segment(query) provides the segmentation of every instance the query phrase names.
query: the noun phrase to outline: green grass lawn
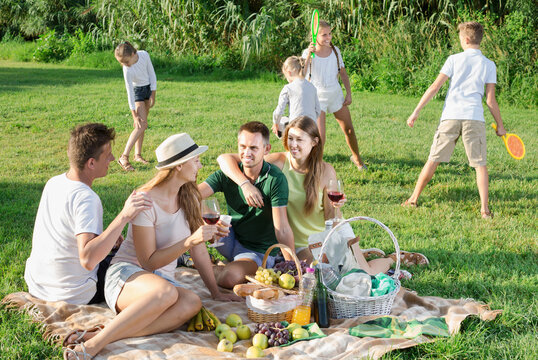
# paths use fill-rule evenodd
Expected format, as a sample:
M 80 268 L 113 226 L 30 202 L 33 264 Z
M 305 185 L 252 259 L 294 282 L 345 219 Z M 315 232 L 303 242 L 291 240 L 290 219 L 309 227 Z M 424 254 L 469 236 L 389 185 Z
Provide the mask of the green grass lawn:
M 538 359 L 538 300 L 537 193 L 538 189 L 536 109 L 522 109 L 500 105 L 506 128 L 519 134 L 526 142 L 527 156 L 520 162 L 509 157 L 501 140 L 487 126 L 488 162 L 490 177 L 490 206 L 496 217 L 490 221 L 482 221 L 474 170 L 468 166 L 462 144 L 458 144 L 451 163 L 440 166 L 434 178 L 424 192 L 418 209 L 402 208 L 399 204 L 409 196 L 427 156 L 442 107 L 442 101 L 434 101 L 425 108 L 413 130 L 404 124 L 419 99 L 392 95 L 354 93 L 351 110 L 362 156 L 370 166 L 368 172 L 358 172 L 349 159 L 349 153 L 342 134 L 332 116 L 328 117 L 325 156 L 344 180 L 348 201 L 343 210 L 345 217 L 364 215 L 376 218 L 393 230 L 403 250 L 422 252 L 429 257 L 431 266 L 412 270 L 414 278 L 402 284 L 422 295 L 477 299 L 505 312 L 493 322 L 482 322 L 475 318 L 464 321 L 461 333 L 451 338 L 386 355 L 386 359 L 440 358 L 447 359 Z M 0 61 L 0 298 L 11 292 L 27 290 L 23 277 L 25 262 L 30 252 L 34 219 L 44 184 L 51 177 L 68 170 L 66 149 L 70 128 L 88 122 L 103 122 L 117 129 L 114 155 L 119 156 L 132 127 L 121 70 L 93 70 L 62 66 Z M 198 144 L 207 144 L 210 150 L 202 156 L 203 167 L 199 174 L 200 181 L 217 169 L 216 157 L 221 153 L 236 151 L 236 129 L 245 121 L 260 120 L 269 125 L 283 82 L 259 78 L 224 80 L 212 75 L 185 77 L 158 73 L 158 88 L 155 107 L 150 114 L 144 154 L 154 165 L 135 165 L 137 172 L 125 174 L 116 163 L 111 163 L 108 176 L 94 182 L 94 189 L 102 199 L 106 225 L 113 219 L 132 189 L 153 177 L 156 146 L 172 133 L 188 132 Z M 1 308 L 0 313 L 0 359 L 29 359 L 60 358 L 60 349 L 42 340 L 38 326 L 30 322 L 29 317 Z M 364 247 L 377 246 L 390 253 L 392 246 L 389 237 L 373 225 L 356 224 L 355 228 L 361 235 Z M 282 145 L 272 136 L 273 150 L 282 151 Z M 487 123 L 493 122 L 488 112 Z

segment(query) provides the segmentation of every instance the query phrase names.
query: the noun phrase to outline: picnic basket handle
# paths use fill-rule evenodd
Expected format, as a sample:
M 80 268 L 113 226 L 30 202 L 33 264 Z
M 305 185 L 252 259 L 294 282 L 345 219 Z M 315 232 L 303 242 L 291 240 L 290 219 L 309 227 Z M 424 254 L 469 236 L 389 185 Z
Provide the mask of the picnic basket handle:
M 264 257 L 262 261 L 262 267 L 266 269 L 266 263 L 269 255 L 274 248 L 279 248 L 283 251 L 285 251 L 289 253 L 295 263 L 297 269 L 297 273 L 299 278 L 299 291 L 303 290 L 302 289 L 302 272 L 300 262 L 297 257 L 295 253 L 286 245 L 278 243 L 274 244 L 267 249 L 265 253 Z
M 390 229 L 385 225 L 379 221 L 373 218 L 364 216 L 358 216 L 347 219 L 345 219 L 336 226 L 329 232 L 324 240 L 320 250 L 318 261 L 321 262 L 321 259 L 324 253 L 324 249 L 328 241 L 334 232 L 338 230 L 342 226 L 347 223 L 354 221 L 361 220 L 372 222 L 376 224 L 382 228 L 388 233 L 392 240 L 395 248 L 396 255 L 396 262 L 395 271 L 392 277 L 395 279 L 399 279 L 400 267 L 400 258 L 401 254 L 398 242 L 396 238 Z

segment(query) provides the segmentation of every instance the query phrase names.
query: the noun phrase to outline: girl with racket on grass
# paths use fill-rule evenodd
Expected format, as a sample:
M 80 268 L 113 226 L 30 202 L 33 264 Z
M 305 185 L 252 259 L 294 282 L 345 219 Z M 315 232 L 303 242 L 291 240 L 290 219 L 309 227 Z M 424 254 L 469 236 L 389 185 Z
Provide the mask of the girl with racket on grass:
M 351 115 L 348 106 L 352 103 L 350 83 L 349 78 L 345 69 L 340 50 L 332 44 L 331 26 L 326 21 L 319 21 L 319 27 L 316 35 L 309 47 L 303 52 L 302 56 L 306 61 L 303 71 L 303 75 L 316 87 L 321 108 L 321 113 L 317 122 L 319 128 L 322 141 L 324 144 L 326 136 L 326 113 L 333 113 L 345 136 L 347 144 L 352 153 L 351 160 L 360 170 L 367 170 L 366 166 L 360 156 L 354 128 L 352 122 Z M 345 98 L 337 76 L 340 76 L 346 90 Z M 315 34 L 314 27 L 313 25 L 313 34 Z
M 129 157 L 132 147 L 135 146 L 135 152 L 134 161 L 147 165 L 149 162 L 142 157 L 142 146 L 144 137 L 144 133 L 148 126 L 148 121 L 149 109 L 154 106 L 155 102 L 156 88 L 156 75 L 149 55 L 145 50 L 137 51 L 131 43 L 125 42 L 115 48 L 115 56 L 117 60 L 123 67 L 123 71 L 128 98 L 129 105 L 133 119 L 133 130 L 130 135 L 122 155 L 118 159 L 119 165 L 126 171 L 134 171 L 134 168 L 129 161 Z
M 323 154 L 323 145 L 318 128 L 313 120 L 304 115 L 291 121 L 286 128 L 283 137 L 283 142 L 286 152 L 273 153 L 266 155 L 263 159 L 282 170 L 288 181 L 289 193 L 287 209 L 289 223 L 294 235 L 295 250 L 299 259 L 305 259 L 309 265 L 313 260 L 313 256 L 308 246 L 308 236 L 324 231 L 325 227 L 325 220 L 334 218 L 336 209 L 344 204 L 346 200 L 344 195 L 338 202 L 330 201 L 326 191 L 330 187 L 329 182 L 338 178 L 333 167 L 322 160 Z M 245 183 L 246 178 L 239 166 L 240 158 L 235 154 L 224 154 L 219 156 L 217 160 L 223 172 L 237 184 L 247 184 L 241 188 L 249 206 L 260 208 L 264 206 L 263 199 L 257 187 L 249 182 Z M 395 255 L 388 256 L 367 262 L 364 256 L 360 258 L 359 265 L 370 274 L 374 274 L 387 271 L 395 260 Z M 408 265 L 428 264 L 428 260 L 424 255 L 417 253 L 401 252 L 401 261 Z M 384 253 L 371 249 L 373 254 L 383 257 Z
M 302 70 L 304 66 L 304 59 L 296 56 L 292 56 L 287 58 L 282 67 L 282 71 L 289 84 L 284 86 L 280 94 L 278 104 L 273 114 L 273 124 L 272 131 L 280 138 L 288 122 L 300 116 L 306 116 L 316 120 L 320 114 L 320 106 L 316 88 L 309 82 L 305 80 Z M 289 104 L 289 117 L 283 117 L 285 109 Z

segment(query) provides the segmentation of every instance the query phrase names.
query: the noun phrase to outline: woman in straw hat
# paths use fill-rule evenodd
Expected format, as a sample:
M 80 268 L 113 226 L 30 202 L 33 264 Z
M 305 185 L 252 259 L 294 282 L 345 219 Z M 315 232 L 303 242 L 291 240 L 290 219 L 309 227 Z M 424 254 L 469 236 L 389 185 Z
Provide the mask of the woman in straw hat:
M 137 191 L 147 192 L 153 202 L 153 208 L 140 213 L 129 225 L 127 237 L 112 261 L 105 280 L 105 296 L 108 306 L 117 313 L 115 319 L 105 327 L 74 341 L 67 340 L 64 355 L 65 359 L 85 359 L 95 355 L 107 344 L 123 338 L 136 337 L 171 331 L 179 327 L 198 313 L 202 305 L 199 297 L 193 292 L 182 287 L 173 277 L 177 258 L 186 251 L 190 251 L 203 280 L 215 299 L 230 301 L 241 299 L 234 295 L 221 293 L 216 283 L 205 242 L 215 237 L 228 235 L 228 227 L 219 223 L 215 225 L 207 225 L 203 223 L 200 206 L 201 197 L 195 182 L 201 166 L 199 156 L 207 150 L 207 146 L 198 146 L 187 133 L 170 136 L 156 149 L 158 173 Z

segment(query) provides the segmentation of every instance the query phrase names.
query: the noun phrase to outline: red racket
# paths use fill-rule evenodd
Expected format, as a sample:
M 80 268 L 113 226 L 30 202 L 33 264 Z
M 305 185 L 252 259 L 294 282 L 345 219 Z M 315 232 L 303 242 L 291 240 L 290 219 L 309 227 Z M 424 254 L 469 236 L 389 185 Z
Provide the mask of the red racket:
M 511 133 L 507 133 L 507 134 L 502 136 L 503 141 L 510 156 L 517 160 L 521 160 L 525 155 L 525 147 L 523 142 L 519 136 Z M 490 125 L 497 131 L 497 127 L 495 123 Z

